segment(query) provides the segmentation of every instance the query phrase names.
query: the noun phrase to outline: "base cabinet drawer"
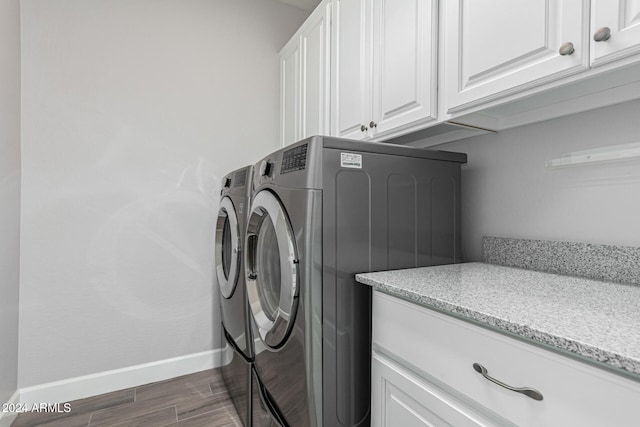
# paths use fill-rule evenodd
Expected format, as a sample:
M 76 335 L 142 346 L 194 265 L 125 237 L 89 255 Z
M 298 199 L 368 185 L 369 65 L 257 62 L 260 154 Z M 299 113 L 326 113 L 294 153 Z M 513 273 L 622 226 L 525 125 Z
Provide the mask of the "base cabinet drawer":
M 482 407 L 517 426 L 638 426 L 640 421 L 640 383 L 556 353 L 384 294 L 375 291 L 373 299 L 373 353 L 383 354 L 401 366 L 406 366 L 419 377 L 429 378 Z M 488 375 L 510 386 L 535 389 L 542 394 L 542 400 L 536 400 L 526 395 L 509 390 L 487 379 L 473 368 L 476 363 L 486 367 Z M 374 388 L 374 400 L 380 390 Z M 411 396 L 407 388 L 401 390 Z M 417 402 L 427 402 L 416 398 Z
M 398 364 L 381 354 L 374 352 L 372 361 L 372 427 L 391 427 L 395 426 L 412 427 L 441 427 L 445 426 L 460 427 L 499 426 L 511 425 L 505 420 L 500 420 L 497 416 L 492 419 L 490 415 L 481 413 L 469 407 L 433 383 Z

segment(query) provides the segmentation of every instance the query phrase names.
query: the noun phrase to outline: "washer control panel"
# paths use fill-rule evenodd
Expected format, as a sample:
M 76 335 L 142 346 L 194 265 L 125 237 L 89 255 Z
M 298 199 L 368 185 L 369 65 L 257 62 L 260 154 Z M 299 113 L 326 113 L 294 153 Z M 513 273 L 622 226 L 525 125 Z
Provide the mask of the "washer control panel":
M 244 186 L 246 185 L 247 177 L 247 169 L 243 169 L 235 174 L 233 181 L 233 187 L 239 187 Z

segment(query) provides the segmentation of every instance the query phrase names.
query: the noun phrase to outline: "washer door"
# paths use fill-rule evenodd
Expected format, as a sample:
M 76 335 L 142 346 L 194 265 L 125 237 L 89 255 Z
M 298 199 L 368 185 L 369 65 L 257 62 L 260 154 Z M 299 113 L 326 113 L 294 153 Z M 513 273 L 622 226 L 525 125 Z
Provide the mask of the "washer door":
M 215 252 L 216 272 L 221 294 L 225 298 L 229 298 L 233 295 L 238 281 L 240 263 L 239 253 L 241 248 L 240 241 L 239 225 L 234 205 L 229 197 L 224 197 L 221 201 L 216 224 L 215 247 Z
M 298 261 L 293 233 L 286 213 L 276 196 L 268 190 L 263 190 L 256 195 L 253 201 L 247 227 L 245 260 L 247 293 L 251 312 L 261 339 L 268 348 L 275 349 L 284 344 L 293 325 L 298 303 Z

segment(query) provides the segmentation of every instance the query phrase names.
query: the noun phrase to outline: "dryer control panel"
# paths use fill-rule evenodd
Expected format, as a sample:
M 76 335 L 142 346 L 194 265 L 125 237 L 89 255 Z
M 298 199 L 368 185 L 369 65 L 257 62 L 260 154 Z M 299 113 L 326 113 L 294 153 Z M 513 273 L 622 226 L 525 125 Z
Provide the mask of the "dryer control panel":
M 290 149 L 283 152 L 282 159 L 280 174 L 284 174 L 300 170 L 304 170 L 306 167 L 307 154 L 308 144 L 303 144 Z

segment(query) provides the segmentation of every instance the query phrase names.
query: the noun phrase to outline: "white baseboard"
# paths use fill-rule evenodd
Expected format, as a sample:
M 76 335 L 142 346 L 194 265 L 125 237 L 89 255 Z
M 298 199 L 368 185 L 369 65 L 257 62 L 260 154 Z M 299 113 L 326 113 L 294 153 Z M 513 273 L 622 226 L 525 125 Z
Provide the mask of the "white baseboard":
M 24 388 L 19 390 L 20 403 L 31 405 L 35 403 L 62 403 L 128 388 L 168 379 L 222 366 L 230 363 L 234 351 L 227 345 L 224 349 L 219 349 L 123 368 Z
M 14 420 L 17 416 L 17 413 L 8 413 L 2 412 L 2 408 L 0 408 L 0 427 L 9 427 Z M 18 389 L 6 403 L 10 405 L 8 406 L 14 405 L 19 403 L 20 399 L 20 393 Z

